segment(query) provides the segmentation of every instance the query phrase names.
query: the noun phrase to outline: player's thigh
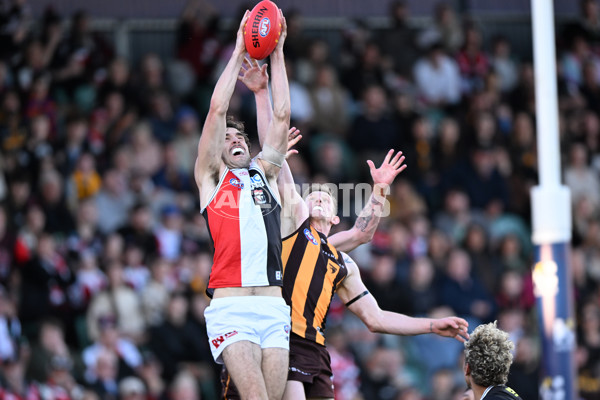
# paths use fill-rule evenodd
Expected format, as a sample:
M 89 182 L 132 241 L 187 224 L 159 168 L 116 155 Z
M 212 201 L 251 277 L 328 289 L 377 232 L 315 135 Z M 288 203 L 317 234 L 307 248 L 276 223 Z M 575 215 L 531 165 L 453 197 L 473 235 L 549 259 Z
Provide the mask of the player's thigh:
M 287 381 L 286 383 L 284 395 L 282 400 L 306 400 L 303 382 L 297 381 Z
M 250 398 L 267 398 L 267 391 L 261 367 L 262 359 L 261 349 L 258 345 L 249 341 L 242 340 L 231 344 L 224 349 L 222 354 L 223 360 L 232 379 L 236 386 L 239 393 L 243 399 Z
M 270 398 L 280 400 L 284 393 L 288 373 L 289 359 L 289 352 L 287 349 L 274 347 L 262 349 L 262 371 L 265 381 L 266 388 Z

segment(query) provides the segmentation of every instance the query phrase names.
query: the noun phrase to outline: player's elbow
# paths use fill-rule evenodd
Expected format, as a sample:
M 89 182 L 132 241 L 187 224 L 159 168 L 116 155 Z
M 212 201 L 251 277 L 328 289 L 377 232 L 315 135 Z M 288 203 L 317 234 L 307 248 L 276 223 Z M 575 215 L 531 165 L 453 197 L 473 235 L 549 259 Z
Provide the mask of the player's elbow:
M 288 102 L 285 102 L 285 103 L 278 106 L 275 106 L 273 110 L 273 118 L 275 119 L 289 124 L 289 123 L 291 116 L 291 110 Z
M 210 105 L 209 112 L 210 113 L 217 115 L 224 115 L 227 113 L 229 106 L 229 101 L 225 101 L 217 96 L 213 96 L 211 99 Z
M 371 333 L 378 333 L 382 332 L 382 326 L 381 320 L 378 315 L 364 315 L 362 319 L 364 323 Z

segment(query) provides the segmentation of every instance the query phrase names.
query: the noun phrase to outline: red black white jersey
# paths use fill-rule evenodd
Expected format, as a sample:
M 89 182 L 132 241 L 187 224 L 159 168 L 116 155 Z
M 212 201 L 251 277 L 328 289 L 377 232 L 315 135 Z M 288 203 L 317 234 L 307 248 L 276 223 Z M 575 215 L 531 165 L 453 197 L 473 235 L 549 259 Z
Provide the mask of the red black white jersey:
M 209 231 L 215 250 L 208 288 L 268 286 L 282 286 L 282 278 L 280 218 L 281 207 L 278 198 L 271 189 L 263 172 L 253 158 L 248 169 L 232 169 L 226 168 L 207 206 L 201 211 L 207 222 Z

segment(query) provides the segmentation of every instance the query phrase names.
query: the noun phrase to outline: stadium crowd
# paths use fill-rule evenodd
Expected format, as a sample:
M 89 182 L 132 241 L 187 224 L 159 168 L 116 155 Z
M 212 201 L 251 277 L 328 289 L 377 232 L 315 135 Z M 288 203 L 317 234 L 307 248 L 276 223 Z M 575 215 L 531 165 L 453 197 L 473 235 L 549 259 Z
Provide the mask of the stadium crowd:
M 81 11 L 67 19 L 49 7 L 35 20 L 27 0 L 2 0 L 0 10 L 0 399 L 217 399 L 219 368 L 212 362 L 204 325 L 205 289 L 212 262 L 211 245 L 204 220 L 199 211 L 197 191 L 192 173 L 201 129 L 215 78 L 231 51 L 235 35 L 219 28 L 221 17 L 204 2 L 190 0 L 182 13 L 171 58 L 163 59 L 150 52 L 137 63 L 116 55 L 113 43 L 90 28 L 90 16 Z M 537 399 L 540 353 L 531 270 L 533 260 L 530 233 L 530 188 L 537 183 L 534 80 L 531 60 L 512 53 L 508 36 L 483 40 L 484 27 L 439 2 L 426 29 L 413 26 L 406 1 L 390 2 L 390 27 L 373 31 L 363 20 L 350 21 L 339 33 L 339 48 L 305 30 L 299 13 L 284 9 L 289 29 L 285 50 L 291 92 L 292 124 L 303 131 L 298 155 L 288 160 L 297 182 L 369 183 L 366 159 L 381 160 L 388 149 L 403 150 L 408 167 L 391 187 L 390 216 L 383 219 L 373 241 L 351 254 L 361 268 L 364 281 L 382 308 L 415 316 L 463 316 L 474 326 L 496 320 L 517 346 L 508 384 L 526 399 Z M 576 304 L 578 381 L 583 399 L 600 399 L 600 10 L 596 0 L 581 0 L 581 17 L 558 28 L 558 68 L 560 132 L 564 182 L 572 191 L 573 234 L 571 266 Z M 432 335 L 402 338 L 371 333 L 336 300 L 329 311 L 327 335 L 338 399 L 459 400 L 464 390 L 462 343 Z M 246 122 L 246 128 L 256 142 L 253 94 L 239 84 L 229 112 Z M 354 212 L 343 217 L 338 229 L 351 226 Z

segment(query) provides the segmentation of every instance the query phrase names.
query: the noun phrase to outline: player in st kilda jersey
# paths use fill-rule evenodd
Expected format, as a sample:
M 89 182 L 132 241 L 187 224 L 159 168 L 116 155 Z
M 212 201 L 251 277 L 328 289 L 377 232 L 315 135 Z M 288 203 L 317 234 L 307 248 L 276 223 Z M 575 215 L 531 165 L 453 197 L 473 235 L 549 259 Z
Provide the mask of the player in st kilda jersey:
M 262 153 L 253 160 L 250 156 L 249 142 L 243 124 L 227 118 L 228 108 L 246 52 L 243 30 L 250 14 L 247 10 L 238 28 L 234 51 L 224 70 L 216 83 L 198 147 L 198 156 L 195 166 L 195 177 L 199 190 L 201 211 L 206 220 L 215 251 L 208 287 L 212 290 L 213 297 L 205 315 L 210 347 L 215 361 L 226 364 L 240 391 L 264 398 L 281 398 L 284 392 L 289 355 L 290 309 L 282 297 L 282 277 L 279 205 L 276 180 L 286 153 L 290 114 L 290 99 L 283 50 L 287 30 L 285 20 L 282 15 L 282 31 L 277 45 L 270 57 L 271 64 L 274 112 L 268 127 Z

